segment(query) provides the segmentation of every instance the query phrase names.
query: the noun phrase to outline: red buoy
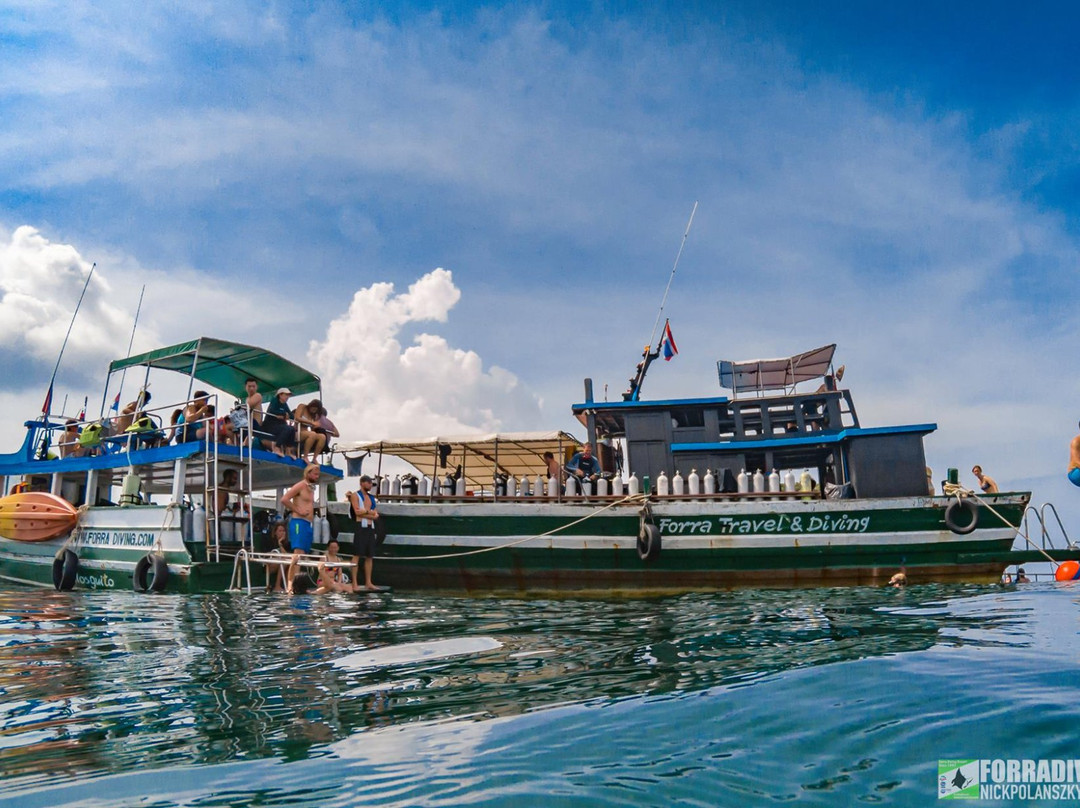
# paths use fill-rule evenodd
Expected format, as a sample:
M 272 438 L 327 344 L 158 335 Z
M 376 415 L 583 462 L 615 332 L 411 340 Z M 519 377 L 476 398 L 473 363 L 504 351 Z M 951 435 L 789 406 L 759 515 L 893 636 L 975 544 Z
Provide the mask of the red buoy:
M 1059 581 L 1067 581 L 1080 579 L 1080 562 L 1069 560 L 1061 563 L 1057 568 L 1055 572 L 1055 579 Z

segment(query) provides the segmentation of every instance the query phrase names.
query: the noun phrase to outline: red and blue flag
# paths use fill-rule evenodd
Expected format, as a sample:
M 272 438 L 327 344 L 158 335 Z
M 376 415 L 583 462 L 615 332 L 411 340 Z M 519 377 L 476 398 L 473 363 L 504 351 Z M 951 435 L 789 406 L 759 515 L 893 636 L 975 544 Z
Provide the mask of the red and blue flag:
M 666 362 L 670 360 L 679 353 L 671 331 L 669 322 L 666 322 L 663 334 L 661 346 L 661 352 Z

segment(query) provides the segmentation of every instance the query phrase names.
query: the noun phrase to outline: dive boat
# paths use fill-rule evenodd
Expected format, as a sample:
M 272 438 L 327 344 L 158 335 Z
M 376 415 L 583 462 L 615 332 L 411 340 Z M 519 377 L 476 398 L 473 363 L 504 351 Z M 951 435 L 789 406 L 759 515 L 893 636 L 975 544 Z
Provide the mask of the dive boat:
M 282 387 L 297 395 L 321 391 L 320 377 L 272 352 L 252 346 L 204 337 L 110 363 L 101 414 L 113 375 L 133 368 L 178 373 L 188 375 L 188 395 L 196 383 L 216 391 L 207 398 L 219 417 L 188 425 L 193 430 L 203 427 L 203 438 L 176 443 L 166 414 L 188 402 L 134 412 L 128 429 L 116 431 L 117 417 L 78 423 L 81 445 L 59 457 L 55 450 L 66 424 L 47 416 L 26 423 L 26 435 L 20 450 L 0 457 L 0 546 L 0 579 L 61 589 L 122 588 L 150 591 L 215 591 L 252 585 L 252 567 L 267 518 L 251 505 L 252 494 L 282 491 L 301 479 L 305 463 L 263 449 L 251 431 L 241 430 L 242 439 L 232 442 L 222 439 L 221 416 L 233 409 L 233 400 L 245 400 L 245 380 L 253 377 L 266 397 Z M 321 464 L 316 501 L 325 503 L 341 471 Z M 213 512 L 219 494 L 228 494 L 234 507 L 216 517 Z M 236 482 L 226 490 L 222 482 L 226 469 L 236 470 Z M 245 424 L 251 422 L 250 412 L 243 410 Z M 284 557 L 263 560 L 281 563 Z
M 998 581 L 1006 564 L 1039 559 L 1031 552 L 1011 551 L 1031 492 L 974 495 L 956 485 L 955 470 L 938 492 L 926 465 L 923 442 L 935 423 L 865 428 L 860 422 L 849 390 L 838 387 L 844 369 L 833 370 L 834 344 L 781 359 L 717 362 L 720 384 L 731 396 L 650 401 L 639 398 L 646 369 L 660 351 L 647 349 L 622 401 L 594 401 L 591 380 L 585 379 L 585 401 L 571 406 L 602 466 L 603 474 L 593 486 L 548 475 L 543 455 L 549 452 L 564 465 L 579 447 L 578 439 L 566 432 L 447 436 L 338 445 L 355 459 L 377 457 L 381 548 L 374 577 L 395 587 L 467 591 L 614 590 L 677 591 L 744 585 L 767 586 L 879 584 L 902 572 L 908 582 L 935 580 Z M 412 466 L 404 476 L 382 473 L 384 457 Z

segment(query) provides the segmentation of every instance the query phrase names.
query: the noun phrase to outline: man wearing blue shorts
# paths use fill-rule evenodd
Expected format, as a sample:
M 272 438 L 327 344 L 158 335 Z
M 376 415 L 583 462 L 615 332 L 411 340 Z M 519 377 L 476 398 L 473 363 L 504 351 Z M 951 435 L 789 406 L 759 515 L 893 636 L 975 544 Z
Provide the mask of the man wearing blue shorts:
M 286 591 L 291 594 L 293 590 L 292 585 L 299 563 L 300 555 L 310 553 L 313 541 L 314 494 L 320 475 L 320 467 L 313 463 L 306 466 L 301 480 L 286 491 L 281 499 L 281 503 L 291 514 L 288 525 L 288 537 L 293 550 L 293 556 L 287 576 Z
M 1069 480 L 1076 486 L 1080 486 L 1080 433 L 1072 439 L 1070 446 L 1070 465 L 1067 474 Z

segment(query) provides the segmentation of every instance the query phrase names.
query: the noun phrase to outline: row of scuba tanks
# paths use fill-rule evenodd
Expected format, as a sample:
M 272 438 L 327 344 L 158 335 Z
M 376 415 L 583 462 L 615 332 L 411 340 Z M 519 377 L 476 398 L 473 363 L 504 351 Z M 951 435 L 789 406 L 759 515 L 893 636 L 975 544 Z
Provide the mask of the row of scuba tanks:
M 380 496 L 396 496 L 402 494 L 427 497 L 430 489 L 432 496 L 466 496 L 465 476 L 448 475 L 434 485 L 426 476 L 403 475 L 391 478 L 387 475 L 379 480 L 378 489 Z M 759 469 L 752 475 L 743 470 L 735 477 L 737 493 L 751 493 L 811 491 L 815 482 L 805 469 L 797 480 L 791 469 L 781 475 L 775 468 L 768 476 Z M 677 469 L 671 478 L 662 470 L 655 482 L 655 493 L 660 496 L 690 496 L 719 493 L 718 479 L 710 468 L 703 477 L 694 469 L 684 478 Z M 619 496 L 640 494 L 649 481 L 646 476 L 644 485 L 634 472 L 625 483 L 621 476 L 599 478 L 595 482 L 568 477 L 564 494 L 568 496 L 614 495 Z M 495 494 L 499 497 L 556 497 L 560 492 L 557 478 L 538 475 L 533 480 L 523 475 L 519 480 L 512 475 L 501 474 L 496 476 L 494 483 Z
M 236 511 L 227 511 L 232 516 L 221 520 L 218 529 L 218 541 L 223 544 L 238 544 L 251 545 L 251 523 L 248 510 L 244 509 Z M 181 535 L 184 540 L 196 544 L 206 544 L 208 524 L 206 510 L 202 504 L 193 504 L 189 502 L 185 504 L 181 512 Z M 318 545 L 324 544 L 332 537 L 328 518 L 324 515 L 317 515 L 313 521 L 313 544 Z M 264 532 L 269 535 L 275 522 L 280 521 L 277 514 L 273 514 L 268 523 Z

